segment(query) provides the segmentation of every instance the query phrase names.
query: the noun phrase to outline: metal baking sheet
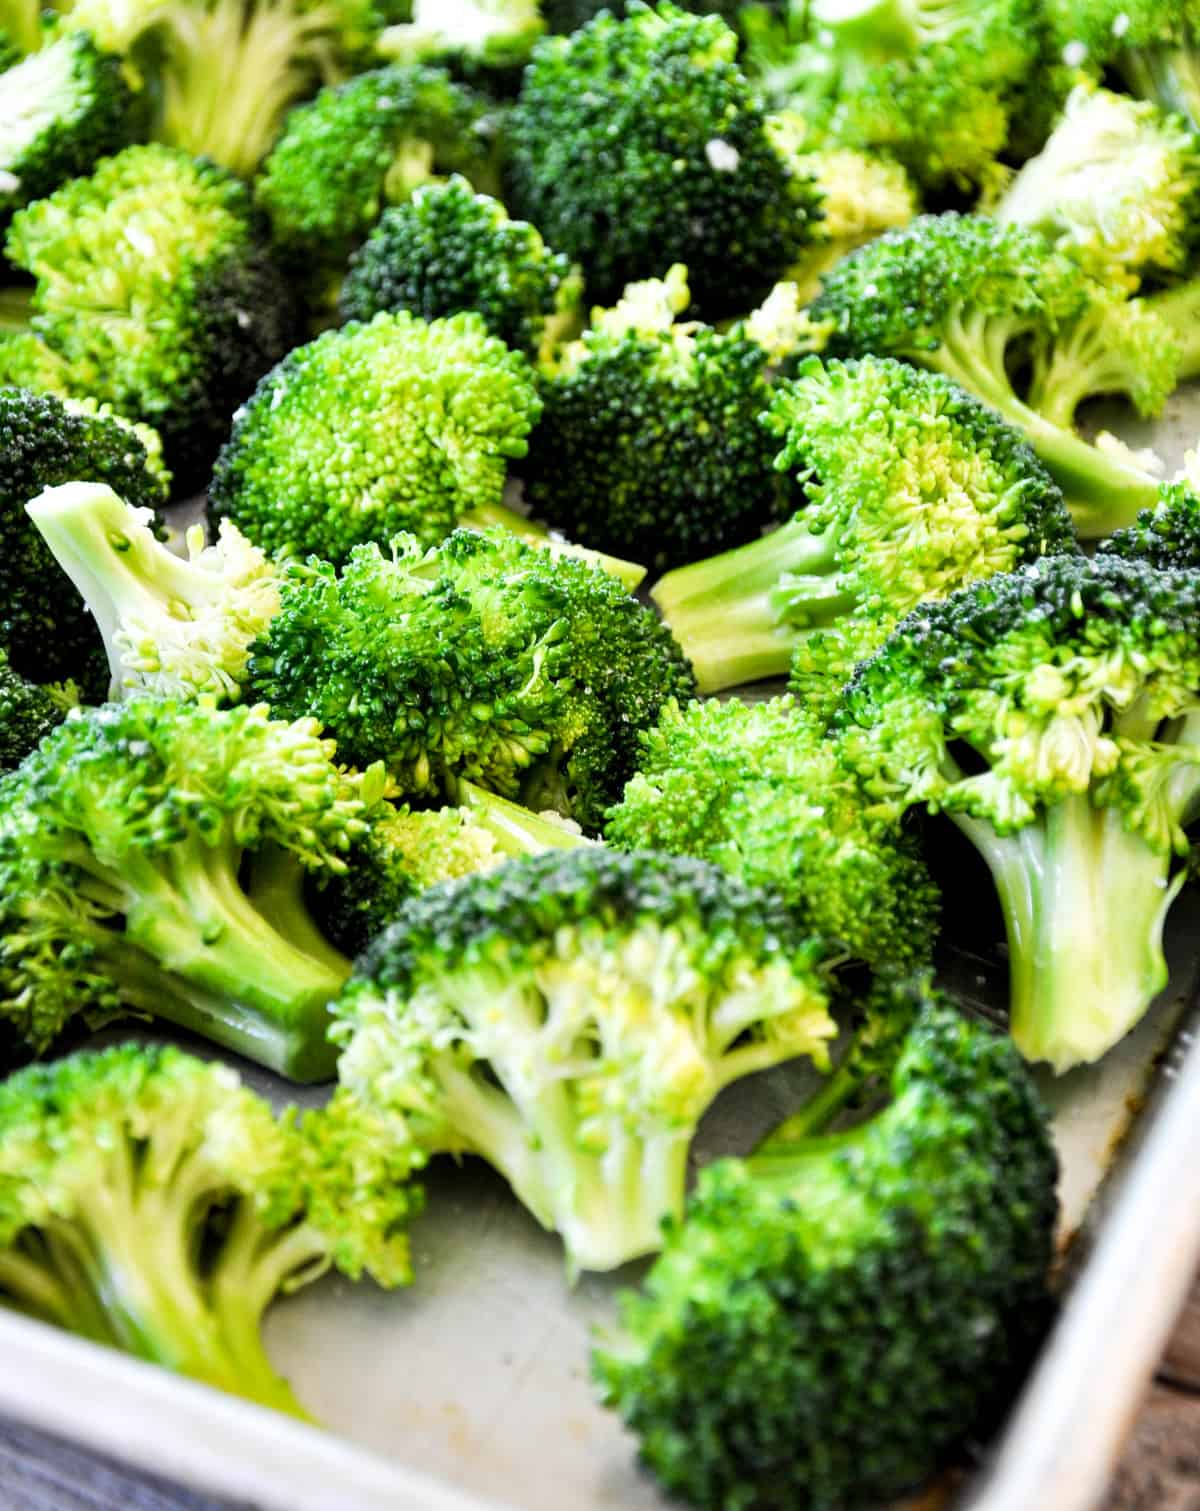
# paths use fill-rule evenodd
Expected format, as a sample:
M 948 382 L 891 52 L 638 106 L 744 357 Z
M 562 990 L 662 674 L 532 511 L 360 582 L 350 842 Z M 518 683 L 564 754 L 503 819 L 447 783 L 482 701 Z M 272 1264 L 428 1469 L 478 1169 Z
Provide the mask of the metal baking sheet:
M 430 1173 L 428 1212 L 412 1230 L 416 1284 L 392 1295 L 331 1277 L 275 1306 L 267 1321 L 271 1356 L 325 1430 L 309 1428 L 21 1318 L 0 1315 L 0 1411 L 206 1490 L 281 1511 L 374 1511 L 661 1511 L 670 1504 L 636 1465 L 633 1441 L 595 1400 L 586 1369 L 591 1330 L 611 1323 L 615 1290 L 638 1279 L 642 1266 L 568 1286 L 558 1240 L 542 1232 L 485 1165 L 440 1161 Z M 1069 1304 L 989 1469 L 962 1492 L 977 1511 L 1087 1511 L 1096 1501 L 1200 1252 L 1200 1155 L 1200 1051 L 1192 1052 L 1183 1071 L 1164 1055 L 1200 985 L 1200 891 L 1186 890 L 1172 910 L 1167 937 L 1171 984 L 1139 1027 L 1099 1065 L 1042 1083 L 1052 1104 L 1062 1162 L 1063 1238 L 1083 1230 L 1087 1250 Z M 803 1094 L 804 1072 L 781 1068 L 731 1088 L 706 1118 L 693 1151 L 694 1163 L 748 1147 Z M 963 996 L 991 1009 L 1003 1000 L 1003 962 L 988 950 L 950 955 L 947 982 Z M 1153 431 L 1121 427 L 1130 442 L 1153 442 L 1173 470 L 1193 440 L 1200 392 L 1178 396 Z M 1098 1200 L 1107 1172 L 1150 1098 L 1122 1182 Z M 295 1094 L 276 1078 L 243 1066 L 249 1080 L 280 1102 Z M 1159 1223 L 1171 1243 L 1157 1261 L 1144 1252 Z M 1136 1278 L 1138 1306 L 1121 1309 L 1115 1303 Z M 1165 1220 L 1173 1195 L 1187 1211 Z

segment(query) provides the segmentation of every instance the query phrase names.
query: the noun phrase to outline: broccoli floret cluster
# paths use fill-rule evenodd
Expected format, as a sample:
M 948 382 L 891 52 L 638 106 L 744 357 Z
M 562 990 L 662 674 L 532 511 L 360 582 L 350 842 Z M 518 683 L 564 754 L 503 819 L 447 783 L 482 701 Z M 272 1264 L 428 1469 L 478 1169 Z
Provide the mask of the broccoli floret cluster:
M 6 651 L 0 646 L 0 773 L 12 770 L 36 747 L 40 740 L 64 718 L 71 704 L 71 687 L 45 686 L 28 681 L 14 670 Z
M 1160 570 L 1200 571 L 1200 501 L 1192 481 L 1182 480 L 1161 486 L 1159 501 L 1154 509 L 1141 511 L 1132 525 L 1118 531 L 1100 543 L 1099 551 L 1102 557 L 1113 556 L 1146 563 Z
M 736 62 L 738 36 L 718 17 L 693 17 L 664 0 L 656 9 L 634 4 L 621 22 L 604 13 L 568 38 L 550 38 L 537 45 L 508 125 L 509 181 L 516 210 L 537 225 L 553 246 L 582 264 L 590 296 L 610 304 L 629 281 L 658 275 L 673 261 L 689 266 L 697 306 L 709 317 L 741 311 L 762 296 L 812 237 L 819 220 L 819 194 L 809 179 L 793 174 L 771 144 L 760 103 Z
M 1182 115 L 1193 130 L 1200 129 L 1200 17 L 1192 0 L 1047 0 L 1046 13 L 1054 55 L 1070 68 L 1098 76 L 1109 72 L 1136 96 L 1153 102 L 1164 110 Z

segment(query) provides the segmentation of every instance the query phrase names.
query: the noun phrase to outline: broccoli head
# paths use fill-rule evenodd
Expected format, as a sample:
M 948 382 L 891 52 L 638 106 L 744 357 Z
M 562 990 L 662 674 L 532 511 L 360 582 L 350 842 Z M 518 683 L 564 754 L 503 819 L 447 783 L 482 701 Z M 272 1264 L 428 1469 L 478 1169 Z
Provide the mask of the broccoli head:
M 391 1287 L 411 1279 L 403 1228 L 416 1200 L 407 1187 L 408 1166 L 388 1145 L 348 1131 L 325 1112 L 275 1115 L 267 1101 L 242 1085 L 234 1069 L 168 1048 L 131 1043 L 24 1069 L 0 1086 L 0 1297 L 19 1311 L 253 1401 L 302 1417 L 306 1411 L 271 1365 L 260 1334 L 263 1315 L 274 1297 L 309 1283 L 331 1268 Z
M 424 892 L 405 907 L 391 928 L 367 949 L 336 1006 L 340 1099 L 402 1119 L 421 1154 L 474 1153 L 493 1163 L 542 1225 L 562 1235 L 571 1270 L 608 1269 L 659 1247 L 661 1220 L 682 1208 L 688 1148 L 701 1115 L 723 1087 L 751 1072 L 805 1055 L 825 1065 L 835 1026 L 829 1012 L 832 950 L 820 940 L 806 937 L 784 904 L 769 893 L 752 892 L 720 869 L 690 859 L 586 847 L 551 851 Z
M 1184 878 L 1174 861 L 1189 850 L 1186 832 L 1200 801 L 1200 730 L 1194 713 L 1200 681 L 1200 650 L 1194 630 L 1200 610 L 1200 577 L 1105 555 L 1094 560 L 1065 554 L 977 584 L 908 616 L 876 656 L 859 667 L 831 720 L 844 755 L 881 811 L 896 815 L 916 804 L 948 815 L 989 864 L 1009 932 L 1012 1036 L 1027 1059 L 1048 1061 L 1059 1071 L 1100 1058 L 1137 1022 L 1168 976 L 1161 945 L 1163 920 Z
M 250 540 L 272 554 L 318 555 L 338 565 L 362 542 L 386 542 L 399 532 L 415 533 L 424 544 L 439 543 L 455 526 L 508 518 L 502 502 L 509 461 L 526 453 L 528 433 L 541 408 L 528 361 L 489 333 L 480 315 L 464 313 L 429 322 L 402 311 L 379 314 L 369 323 L 353 322 L 289 353 L 263 381 L 235 419 L 232 434 L 218 456 L 210 491 L 212 513 L 235 524 Z
M 0 229 L 6 224 L 12 212 L 50 193 L 70 178 L 89 173 L 101 158 L 124 147 L 133 137 L 133 97 L 117 56 L 100 52 L 86 33 L 61 35 L 0 74 Z
M 672 262 L 689 266 L 697 305 L 708 317 L 738 312 L 759 299 L 812 238 L 819 220 L 819 193 L 808 178 L 793 174 L 772 146 L 759 102 L 736 62 L 738 36 L 718 17 L 692 17 L 664 0 L 656 10 L 631 3 L 625 21 L 603 14 L 569 37 L 545 39 L 536 49 L 508 124 L 509 173 L 513 204 L 559 249 L 582 265 L 591 296 L 612 303 L 628 281 L 657 275 Z
M 683 1221 L 668 1224 L 662 1251 L 640 1292 L 624 1296 L 621 1333 L 599 1341 L 592 1368 L 606 1403 L 618 1411 L 638 1438 L 643 1459 L 669 1491 L 698 1506 L 741 1511 L 802 1506 L 811 1511 L 865 1511 L 914 1487 L 970 1435 L 993 1426 L 1051 1318 L 1047 1278 L 1054 1247 L 1057 1163 L 1046 1112 L 1011 1045 L 940 999 L 927 999 L 895 1058 L 885 1107 L 847 1130 L 776 1137 L 747 1159 L 723 1159 L 704 1170 Z
M 567 258 L 548 249 L 537 229 L 523 221 L 512 221 L 500 201 L 475 193 L 464 179 L 456 175 L 446 183 L 421 186 L 406 204 L 387 209 L 365 244 L 354 256 L 340 294 L 340 311 L 346 319 L 368 320 L 381 311 L 407 310 L 429 321 L 465 310 L 479 313 L 491 334 L 533 358 L 574 318 L 581 290 Z
M 795 909 L 809 932 L 841 941 L 855 958 L 876 965 L 928 965 L 937 927 L 938 894 L 915 845 L 897 829 L 873 822 L 851 773 L 841 767 L 834 746 L 811 727 L 789 696 L 757 704 L 711 700 L 666 705 L 657 725 L 644 734 L 638 769 L 605 822 L 605 839 L 623 849 L 650 849 L 707 860 L 740 877 L 749 887 L 770 887 Z
M 1139 509 L 1154 504 L 1156 480 L 1113 448 L 1087 442 L 1064 422 L 1084 396 L 1116 392 L 1132 394 L 1149 408 L 1171 390 L 1179 374 L 1179 352 L 1165 324 L 1146 336 L 1143 324 L 1115 350 L 1106 335 L 1122 336 L 1125 324 L 1120 294 L 1097 282 L 1036 230 L 952 212 L 924 216 L 852 253 L 824 276 L 823 291 L 809 309 L 813 322 L 828 322 L 830 355 L 891 355 L 940 372 L 959 383 L 1018 427 L 1061 485 L 1081 535 L 1100 536 L 1131 521 Z M 1033 405 L 1036 398 L 1014 384 L 1013 368 L 1029 361 L 1030 346 L 1038 373 L 1053 370 L 1066 391 L 1050 419 Z M 1043 398 L 1055 388 L 1042 383 Z
M 485 169 L 488 153 L 481 102 L 441 69 L 396 66 L 369 71 L 321 92 L 311 101 L 293 110 L 255 185 L 255 197 L 270 220 L 275 243 L 287 268 L 306 283 L 312 303 L 332 303 L 351 252 L 365 239 L 387 205 L 406 202 L 413 190 L 448 171 L 459 170 L 475 180 Z
M 342 756 L 362 767 L 382 759 L 405 795 L 436 795 L 460 777 L 538 810 L 551 808 L 595 829 L 635 765 L 637 737 L 671 696 L 687 698 L 695 686 L 675 643 L 656 617 L 606 572 L 525 544 L 507 532 L 458 530 L 436 548 L 424 549 L 414 537 L 397 537 L 387 555 L 374 545 L 355 548 L 340 576 L 326 562 L 289 563 L 281 580 L 281 608 L 252 652 L 250 687 L 282 717 L 312 716 L 331 733 Z
M 790 668 L 811 714 L 820 715 L 858 662 L 878 647 L 892 626 L 920 601 L 941 597 L 970 581 L 1077 546 L 1061 492 L 1016 431 L 955 383 L 884 357 L 845 362 L 810 357 L 793 380 L 779 383 L 763 423 L 784 443 L 775 463 L 805 479 L 810 504 L 780 529 L 726 554 L 678 569 L 660 580 L 652 594 L 695 671 L 703 692 L 783 674 Z
M 104 408 L 15 388 L 0 388 L 0 646 L 6 647 L 14 669 L 22 676 L 38 682 L 74 680 L 86 694 L 102 694 L 106 684 L 102 639 L 87 605 L 73 596 L 42 536 L 26 514 L 26 504 L 46 489 L 77 479 L 93 479 L 118 491 L 145 514 L 147 535 L 154 537 L 154 510 L 166 501 L 169 480 L 161 465 L 158 437 L 146 427 L 127 423 Z
M 48 732 L 63 720 L 72 702 L 73 684 L 60 687 L 32 683 L 13 670 L 7 652 L 0 646 L 0 773 L 17 767 Z
M 257 234 L 248 189 L 234 177 L 214 165 L 161 145 L 131 147 L 101 162 L 90 177 L 75 179 L 15 215 L 6 245 L 9 258 L 36 278 L 32 323 L 35 334 L 67 364 L 67 381 L 74 394 L 111 404 L 117 412 L 156 426 L 180 491 L 202 484 L 230 415 L 258 378 L 289 347 L 294 326 L 291 295 Z
M 341 769 L 311 720 L 274 720 L 262 706 L 218 710 L 209 699 L 186 705 L 169 699 L 141 698 L 71 714 L 15 771 L 0 779 L 0 1016 L 35 1051 L 47 1049 L 76 1014 L 92 1020 L 128 1011 L 169 1019 L 296 1080 L 319 1080 L 332 1072 L 332 1052 L 327 1043 L 328 1004 L 349 972 L 348 962 L 321 937 L 302 900 L 306 873 L 343 870 L 349 848 L 369 824 L 383 786 L 382 772 L 354 775 Z

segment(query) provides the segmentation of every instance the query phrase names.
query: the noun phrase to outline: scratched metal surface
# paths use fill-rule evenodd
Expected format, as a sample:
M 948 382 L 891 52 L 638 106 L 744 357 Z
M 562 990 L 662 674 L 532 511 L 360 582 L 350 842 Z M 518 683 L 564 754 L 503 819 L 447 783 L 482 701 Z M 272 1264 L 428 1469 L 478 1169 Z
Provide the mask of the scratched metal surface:
M 638 1277 L 639 1267 L 567 1286 L 558 1243 L 521 1210 L 498 1178 L 476 1161 L 436 1166 L 430 1177 L 428 1211 L 413 1232 L 416 1284 L 398 1295 L 330 1278 L 276 1306 L 267 1323 L 269 1350 L 306 1405 L 341 1443 L 72 1340 L 0 1316 L 0 1410 L 216 1493 L 282 1508 L 415 1508 L 451 1505 L 538 1511 L 660 1511 L 668 1504 L 635 1465 L 632 1444 L 615 1419 L 595 1403 L 587 1373 L 588 1336 L 613 1322 L 615 1291 Z M 1043 1083 L 1054 1108 L 1063 1172 L 1064 1235 L 1082 1224 L 1163 1049 L 1199 979 L 1200 893 L 1189 890 L 1175 906 L 1167 932 L 1172 984 L 1137 1030 L 1100 1065 Z M 730 1089 L 701 1126 L 693 1162 L 748 1147 L 804 1094 L 804 1072 L 780 1069 Z M 958 904 L 957 927 L 972 943 L 947 955 L 944 977 L 962 996 L 992 1011 L 1004 1000 L 1003 963 L 991 939 L 993 920 L 983 891 L 977 904 Z M 1139 445 L 1151 440 L 1172 468 L 1180 463 L 1200 417 L 1200 392 L 1178 396 L 1157 427 L 1121 426 L 1126 439 Z M 249 1070 L 248 1078 L 279 1100 L 288 1090 L 264 1073 Z M 125 1402 L 140 1430 L 121 1430 Z

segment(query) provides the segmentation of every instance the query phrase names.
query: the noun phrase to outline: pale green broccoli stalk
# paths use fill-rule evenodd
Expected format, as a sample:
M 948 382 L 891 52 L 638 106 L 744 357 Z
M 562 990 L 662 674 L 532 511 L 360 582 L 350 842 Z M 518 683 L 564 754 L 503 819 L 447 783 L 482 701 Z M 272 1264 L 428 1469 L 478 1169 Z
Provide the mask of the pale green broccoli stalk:
M 321 1080 L 333 1071 L 332 1051 L 327 1041 L 328 1004 L 348 974 L 349 964 L 320 934 L 301 898 L 307 873 L 343 870 L 349 848 L 369 825 L 384 782 L 380 770 L 361 776 L 340 769 L 314 721 L 272 719 L 263 706 L 218 710 L 208 699 L 188 705 L 159 697 L 72 713 L 16 770 L 0 781 L 0 1017 L 36 1052 L 48 1048 L 73 1018 L 99 1019 L 130 1011 L 168 1019 L 296 1080 Z
M 273 1299 L 310 1283 L 333 1267 L 355 1280 L 365 1273 L 388 1288 L 411 1280 L 403 1227 L 417 1202 L 406 1182 L 412 1166 L 385 1139 L 371 1139 L 365 1122 L 350 1131 L 325 1112 L 274 1114 L 268 1102 L 242 1085 L 234 1069 L 166 1048 L 131 1043 L 22 1070 L 0 1086 L 0 1299 L 26 1314 L 247 1399 L 302 1418 L 307 1412 L 268 1358 L 261 1334 L 263 1316 Z
M 707 692 L 792 672 L 813 713 L 828 705 L 857 662 L 877 648 L 893 625 L 918 602 L 944 596 L 964 583 L 1037 560 L 1043 553 L 1078 549 L 1060 491 L 1015 430 L 949 380 L 884 357 L 845 363 L 809 357 L 794 380 L 779 383 L 763 422 L 784 445 L 775 463 L 805 481 L 810 503 L 785 526 L 730 552 L 678 569 L 661 578 L 651 594 L 696 672 L 699 690 Z
M 1193 573 L 1160 572 L 1142 562 L 1063 555 L 978 584 L 906 618 L 877 656 L 859 668 L 831 721 L 846 759 L 881 810 L 895 816 L 916 805 L 947 814 L 987 860 L 999 893 L 1008 928 L 1012 1035 L 1024 1055 L 1062 1070 L 1099 1059 L 1135 1025 L 1168 977 L 1161 944 L 1163 921 L 1185 875 L 1175 860 L 1188 852 L 1187 828 L 1200 809 L 1200 729 L 1196 714 L 1200 659 L 1195 630 L 1200 607 L 1200 579 Z
M 44 38 L 43 11 L 40 0 L 0 0 L 0 32 L 8 39 L 11 46 L 20 54 L 28 54 L 39 50 Z
M 1180 380 L 1200 377 L 1200 277 L 1192 277 L 1165 290 L 1146 296 L 1142 302 L 1147 310 L 1153 313 L 1169 333 L 1168 339 L 1176 354 L 1177 375 Z
M 1178 272 L 1187 262 L 1194 239 L 1200 177 L 1200 155 L 1193 133 L 1177 118 L 1165 114 L 1154 105 L 1081 83 L 1068 97 L 1062 116 L 1041 152 L 1022 167 L 993 211 L 998 220 L 1039 229 L 1099 277 L 1136 288 L 1144 275 Z
M 421 1153 L 476 1153 L 498 1168 L 536 1219 L 563 1238 L 570 1270 L 610 1269 L 660 1246 L 662 1220 L 682 1211 L 688 1149 L 700 1117 L 722 1088 L 745 1075 L 805 1055 L 824 1066 L 835 1027 L 830 1015 L 832 948 L 803 934 L 786 908 L 769 893 L 752 892 L 716 867 L 680 858 L 587 847 L 552 851 L 427 891 L 408 904 L 394 925 L 367 950 L 336 1007 L 341 1099 L 403 1121 Z

